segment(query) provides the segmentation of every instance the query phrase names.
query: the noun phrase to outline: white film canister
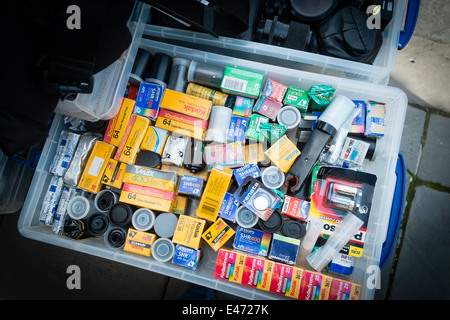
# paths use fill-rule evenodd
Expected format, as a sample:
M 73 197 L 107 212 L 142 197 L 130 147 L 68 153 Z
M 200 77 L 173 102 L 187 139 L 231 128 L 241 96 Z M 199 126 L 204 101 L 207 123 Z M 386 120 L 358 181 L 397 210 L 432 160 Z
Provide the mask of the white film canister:
M 208 128 L 205 135 L 205 141 L 208 142 L 227 143 L 227 137 L 232 115 L 232 109 L 228 108 L 224 106 L 213 106 L 210 117 Z

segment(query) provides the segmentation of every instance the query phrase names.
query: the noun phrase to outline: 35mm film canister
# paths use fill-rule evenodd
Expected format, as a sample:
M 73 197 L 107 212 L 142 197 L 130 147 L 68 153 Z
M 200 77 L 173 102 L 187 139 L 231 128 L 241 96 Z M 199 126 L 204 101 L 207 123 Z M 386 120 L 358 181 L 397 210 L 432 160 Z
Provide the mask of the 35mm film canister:
M 235 218 L 236 219 L 236 223 L 242 227 L 247 228 L 251 228 L 255 226 L 258 222 L 259 218 L 250 210 L 244 206 L 240 206 L 236 211 Z
M 133 65 L 129 80 L 130 84 L 139 88 L 141 81 L 142 83 L 147 71 L 149 69 L 152 57 L 151 53 L 145 49 L 139 48 L 136 57 L 135 61 Z
M 222 144 L 227 143 L 227 135 L 231 120 L 232 113 L 232 109 L 222 106 L 213 106 L 210 117 L 208 128 L 205 135 L 205 141 L 209 142 L 213 142 L 222 143 Z
M 86 230 L 89 235 L 94 237 L 103 235 L 107 230 L 109 226 L 109 221 L 107 216 L 103 213 L 95 213 L 89 217 L 86 223 Z
M 283 216 L 278 211 L 274 211 L 271 215 L 268 220 L 265 221 L 261 219 L 258 219 L 258 225 L 261 230 L 268 233 L 275 233 L 282 229 L 283 223 Z
M 147 231 L 151 229 L 154 225 L 155 219 L 155 215 L 152 210 L 151 210 L 147 208 L 140 208 L 133 213 L 132 220 L 132 224 L 135 229 L 139 231 Z
M 126 231 L 124 228 L 118 227 L 110 227 L 112 228 L 108 229 L 105 235 L 104 240 L 105 244 L 109 247 L 114 249 L 118 249 L 124 246 L 126 239 Z
M 161 262 L 166 262 L 170 260 L 174 255 L 175 251 L 175 247 L 173 243 L 170 239 L 166 238 L 158 238 L 153 244 L 152 246 L 151 253 L 154 259 Z
M 267 168 L 262 172 L 261 177 L 263 184 L 267 187 L 271 189 L 278 189 L 284 185 L 285 181 L 285 174 L 275 166 L 271 166 Z
M 224 68 L 213 66 L 209 64 L 196 62 L 197 61 L 191 61 L 188 72 L 187 78 L 188 82 L 192 82 L 210 87 L 216 88 L 220 89 L 221 84 L 224 73 Z
M 118 202 L 119 196 L 118 194 L 110 190 L 104 189 L 97 194 L 94 199 L 94 204 L 96 209 L 100 212 L 106 213 L 107 212 L 111 209 L 114 204 Z
M 170 238 L 174 235 L 178 220 L 177 216 L 172 213 L 166 212 L 158 215 L 155 220 L 154 225 L 154 230 L 157 235 L 162 238 Z
M 168 89 L 180 92 L 185 92 L 187 85 L 187 74 L 190 64 L 190 60 L 185 59 L 181 58 L 174 58 L 172 61 L 172 68 L 170 74 L 168 85 Z
M 214 105 L 225 106 L 227 102 L 228 96 L 228 94 L 226 94 L 220 91 L 216 90 L 203 86 L 193 83 L 189 83 L 186 89 L 186 94 L 187 94 L 205 99 L 212 101 L 213 106 Z
M 124 227 L 130 225 L 132 220 L 133 210 L 131 206 L 125 203 L 119 202 L 118 202 L 113 205 L 108 214 L 108 217 L 111 224 L 118 227 Z
M 169 55 L 162 53 L 156 53 L 153 58 L 150 64 L 149 70 L 147 76 L 145 80 L 147 82 L 158 84 L 166 88 L 170 75 L 172 64 L 172 59 Z
M 94 200 L 89 198 L 89 199 L 83 196 L 76 196 L 70 200 L 68 204 L 67 210 L 69 217 L 73 219 L 73 220 L 77 220 L 86 219 L 95 212 L 97 211 L 95 207 Z
M 306 228 L 304 224 L 298 221 L 293 220 L 289 221 L 285 221 L 281 229 L 281 232 L 287 237 L 298 239 L 300 239 L 304 237 L 306 233 Z

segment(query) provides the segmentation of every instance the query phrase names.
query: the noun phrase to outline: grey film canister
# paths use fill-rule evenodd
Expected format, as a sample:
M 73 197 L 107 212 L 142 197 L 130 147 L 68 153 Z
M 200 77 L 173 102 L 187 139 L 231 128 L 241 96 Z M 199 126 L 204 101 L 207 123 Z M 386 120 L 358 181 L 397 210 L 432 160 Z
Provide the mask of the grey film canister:
M 170 260 L 174 255 L 175 251 L 175 247 L 173 243 L 170 239 L 166 238 L 158 238 L 153 244 L 151 250 L 152 257 L 156 260 L 160 262 L 166 262 Z
M 157 235 L 162 238 L 170 238 L 174 235 L 178 220 L 177 216 L 173 213 L 165 212 L 166 213 L 162 213 L 157 216 L 154 222 L 154 230 Z
M 258 222 L 258 216 L 257 216 L 250 210 L 244 206 L 240 206 L 237 210 L 236 213 L 235 218 L 238 225 L 245 228 L 251 228 L 255 226 Z
M 151 210 L 147 208 L 140 208 L 133 213 L 132 220 L 132 224 L 135 229 L 139 231 L 146 231 L 150 230 L 153 226 L 155 221 L 155 215 L 152 210 Z

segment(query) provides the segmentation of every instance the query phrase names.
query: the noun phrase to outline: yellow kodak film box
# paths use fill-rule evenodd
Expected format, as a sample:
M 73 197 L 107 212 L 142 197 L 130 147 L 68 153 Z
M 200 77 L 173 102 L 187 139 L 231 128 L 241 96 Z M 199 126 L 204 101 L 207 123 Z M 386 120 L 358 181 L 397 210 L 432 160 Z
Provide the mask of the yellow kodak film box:
M 126 239 L 124 247 L 125 251 L 146 256 L 151 256 L 151 249 L 152 245 L 156 238 L 156 235 L 151 233 L 139 231 L 132 228 L 129 228 Z
M 180 244 L 194 249 L 198 249 L 201 245 L 202 235 L 206 221 L 202 219 L 184 215 L 181 215 L 178 220 L 178 222 L 172 239 L 173 243 Z
M 265 154 L 279 169 L 285 173 L 289 170 L 294 162 L 299 155 L 300 157 L 300 152 L 297 148 L 288 137 L 284 135 L 271 146 L 265 153 Z
M 209 116 L 212 106 L 212 101 L 191 95 L 185 93 L 172 90 L 166 89 L 164 93 L 163 97 L 161 101 L 160 108 L 191 116 L 200 119 L 207 120 Z
M 185 196 L 183 196 L 177 195 L 173 203 L 172 210 L 171 212 L 175 214 L 178 214 L 182 215 L 185 213 L 187 205 L 188 198 Z
M 175 194 L 172 192 L 157 189 L 143 186 L 136 185 L 128 183 L 124 183 L 123 186 L 119 201 L 138 206 L 147 208 L 153 210 L 168 212 L 172 211 L 172 204 L 175 198 Z
M 139 150 L 142 141 L 150 121 L 149 119 L 144 117 L 133 114 L 130 119 L 125 130 L 125 132 L 121 140 L 117 151 L 113 159 L 129 164 L 130 163 L 134 163 L 136 155 Z
M 127 164 L 118 161 L 114 159 L 110 158 L 106 167 L 104 173 L 102 180 L 102 184 L 106 185 L 120 189 L 122 188 L 123 179 L 127 165 Z
M 166 130 L 152 126 L 149 126 L 145 134 L 140 147 L 142 151 L 143 150 L 150 151 L 157 153 L 161 155 L 163 151 L 165 144 L 170 133 Z
M 303 273 L 303 269 L 294 267 L 293 270 L 290 287 L 289 286 L 289 290 L 287 290 L 285 296 L 293 298 L 298 299 L 299 293 L 300 293 L 300 289 L 301 281 Z
M 202 236 L 205 241 L 216 251 L 222 247 L 235 233 L 234 230 L 227 225 L 222 218 L 219 218 L 204 232 Z
M 200 119 L 179 113 L 163 109 L 161 109 L 157 118 L 155 126 L 173 133 L 177 133 L 181 135 L 188 136 L 195 139 L 202 140 L 204 139 L 204 134 L 208 127 L 208 121 Z
M 174 192 L 176 188 L 178 178 L 177 173 L 173 172 L 163 171 L 161 170 L 138 165 L 128 164 L 124 173 L 123 182 L 138 185 Z
M 232 179 L 233 173 L 232 169 L 225 167 L 217 166 L 212 169 L 208 179 L 198 207 L 195 214 L 199 217 L 203 218 L 210 221 L 215 221 L 217 217 L 221 207 L 223 200 L 228 189 Z
M 135 101 L 124 97 L 118 114 L 109 120 L 107 128 L 104 137 L 103 141 L 111 144 L 118 147 L 122 138 L 129 120 L 134 111 Z
M 79 188 L 95 194 L 99 192 L 101 188 L 102 184 L 102 180 L 105 170 L 112 155 L 115 149 L 113 145 L 100 141 L 96 141 L 84 169 L 78 185 Z
M 257 288 L 262 290 L 269 291 L 272 277 L 273 270 L 275 263 L 274 261 L 268 260 L 266 258 L 264 265 L 260 281 L 258 281 Z

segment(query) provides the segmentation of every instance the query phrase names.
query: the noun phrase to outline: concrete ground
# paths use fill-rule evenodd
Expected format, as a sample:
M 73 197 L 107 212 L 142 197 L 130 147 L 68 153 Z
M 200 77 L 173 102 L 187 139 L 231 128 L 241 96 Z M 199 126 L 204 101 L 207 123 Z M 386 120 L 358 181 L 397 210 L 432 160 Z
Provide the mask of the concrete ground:
M 449 239 L 446 228 L 450 223 L 450 174 L 448 169 L 450 128 L 450 62 L 450 2 L 443 0 L 423 1 L 414 35 L 406 48 L 398 52 L 395 68 L 392 72 L 389 85 L 401 88 L 407 93 L 409 104 L 406 116 L 400 152 L 404 155 L 407 169 L 407 194 L 400 230 L 395 249 L 381 275 L 381 289 L 376 292 L 375 300 L 431 299 L 450 299 L 450 263 L 448 251 Z M 175 279 L 118 263 L 24 238 L 17 231 L 18 213 L 0 215 L 0 299 L 178 299 L 192 285 Z M 68 290 L 66 284 L 68 275 L 66 267 L 76 263 L 82 271 L 82 290 Z M 217 291 L 216 298 L 235 298 Z

